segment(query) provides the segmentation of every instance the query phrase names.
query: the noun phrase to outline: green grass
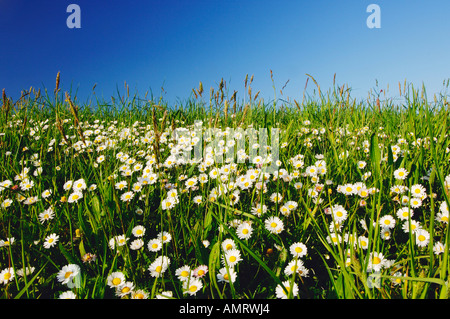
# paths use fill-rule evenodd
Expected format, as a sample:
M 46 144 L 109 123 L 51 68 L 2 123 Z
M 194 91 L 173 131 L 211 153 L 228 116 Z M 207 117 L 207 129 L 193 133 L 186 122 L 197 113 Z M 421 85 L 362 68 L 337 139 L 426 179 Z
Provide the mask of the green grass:
M 433 103 L 427 101 L 425 89 L 417 90 L 411 85 L 400 90 L 402 103 L 374 95 L 363 101 L 354 100 L 344 87 L 315 95 L 300 102 L 277 99 L 267 102 L 251 93 L 251 82 L 246 82 L 246 95 L 229 94 L 224 83 L 207 94 L 200 85 L 189 99 L 177 105 L 169 105 L 161 98 L 118 93 L 111 101 L 95 100 L 82 104 L 65 92 L 43 93 L 32 90 L 15 102 L 4 95 L 0 123 L 0 183 L 0 240 L 0 271 L 12 271 L 13 279 L 1 274 L 1 298 L 59 298 L 63 292 L 70 291 L 79 299 L 121 298 L 110 284 L 109 276 L 120 272 L 133 287 L 123 298 L 155 297 L 167 291 L 174 298 L 216 298 L 273 299 L 282 291 L 290 298 L 313 299 L 340 298 L 428 298 L 448 298 L 449 254 L 448 210 L 450 182 L 448 128 L 449 110 L 445 95 L 434 99 Z M 200 127 L 204 151 L 208 149 L 208 131 L 214 139 L 223 134 L 248 129 L 267 129 L 270 144 L 272 129 L 280 128 L 280 175 L 269 174 L 252 163 L 253 157 L 230 165 L 218 162 L 204 168 L 198 161 L 167 165 L 171 152 L 182 151 L 187 147 L 171 137 L 175 129 L 193 130 Z M 192 271 L 203 264 L 208 271 L 198 278 L 192 276 L 185 288 L 176 271 L 186 265 Z M 225 242 L 233 241 L 241 260 L 235 265 L 224 264 Z M 68 264 L 79 266 L 73 285 L 61 282 L 57 274 Z M 80 200 L 69 202 L 74 189 L 64 190 L 66 181 L 85 181 Z M 147 244 L 163 232 L 171 237 L 156 251 L 150 251 Z M 419 185 L 423 188 L 421 203 L 402 202 L 403 196 L 414 197 L 411 193 Z M 275 216 L 284 224 L 281 232 L 270 232 L 265 221 Z M 418 245 L 419 233 L 404 230 L 417 222 L 428 238 L 423 246 Z M 306 245 L 307 253 L 296 258 L 291 251 L 291 245 L 299 243 Z M 238 234 L 238 225 L 251 225 L 251 236 L 246 240 Z M 257 174 L 249 189 L 237 183 L 240 177 Z M 171 190 L 177 190 L 177 200 L 166 210 L 163 206 Z M 310 167 L 321 163 L 327 170 L 312 177 L 307 174 Z M 379 224 L 388 214 L 396 225 L 388 231 Z M 403 207 L 413 210 L 413 216 L 403 220 L 396 214 Z M 44 247 L 45 238 L 52 234 L 60 237 L 51 248 Z M 151 173 L 155 180 L 134 189 L 135 183 Z M 229 276 L 236 274 L 235 281 L 225 283 L 218 279 L 221 271 Z M 211 178 L 210 173 L 216 167 L 229 179 Z M 344 192 L 348 185 L 366 190 L 368 194 Z M 163 256 L 171 262 L 160 269 L 153 263 Z M 39 215 L 51 207 L 54 217 L 43 221 Z M 409 172 L 405 180 L 395 178 L 399 167 Z M 297 208 L 283 214 L 282 206 L 293 201 Z M 125 244 L 111 246 L 111 239 L 127 237 Z M 329 211 L 339 207 L 346 211 L 345 219 Z M 185 183 L 191 178 L 198 178 L 195 187 L 189 189 Z M 274 192 L 283 195 L 280 202 L 270 201 Z M 232 141 L 240 141 L 229 134 L 222 137 L 225 142 Z M 438 242 L 445 247 L 439 254 L 433 250 Z M 394 186 L 406 187 L 401 195 L 393 191 Z M 133 195 L 131 201 L 124 201 L 122 196 L 128 192 Z M 251 210 L 264 207 L 268 210 L 260 215 Z M 133 232 L 141 225 L 145 231 L 142 236 Z M 123 190 L 115 187 L 121 180 L 127 182 Z M 161 276 L 153 276 L 149 269 L 154 266 Z M 250 154 L 252 146 L 244 143 L 246 154 Z M 129 164 L 130 174 L 124 174 L 124 164 Z M 192 285 L 198 286 L 194 294 L 187 291 Z M 138 240 L 142 240 L 142 248 L 133 249 Z M 383 255 L 379 265 L 373 253 Z M 26 180 L 34 184 L 25 190 Z M 287 272 L 293 266 L 302 271 Z M 34 271 L 21 275 L 30 266 Z M 228 192 L 213 192 L 227 187 Z M 47 189 L 51 196 L 42 196 Z M 199 195 L 203 202 L 195 203 Z M 234 188 L 228 183 L 235 180 Z

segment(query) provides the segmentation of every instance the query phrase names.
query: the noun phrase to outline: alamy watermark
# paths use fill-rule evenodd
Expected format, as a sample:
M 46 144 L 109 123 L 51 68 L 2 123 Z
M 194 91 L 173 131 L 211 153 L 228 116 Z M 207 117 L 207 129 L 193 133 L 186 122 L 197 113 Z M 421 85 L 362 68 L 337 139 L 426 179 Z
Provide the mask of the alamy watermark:
M 371 4 L 367 7 L 366 12 L 371 13 L 367 18 L 366 23 L 367 27 L 371 29 L 376 28 L 381 28 L 381 10 L 379 5 L 375 4 Z

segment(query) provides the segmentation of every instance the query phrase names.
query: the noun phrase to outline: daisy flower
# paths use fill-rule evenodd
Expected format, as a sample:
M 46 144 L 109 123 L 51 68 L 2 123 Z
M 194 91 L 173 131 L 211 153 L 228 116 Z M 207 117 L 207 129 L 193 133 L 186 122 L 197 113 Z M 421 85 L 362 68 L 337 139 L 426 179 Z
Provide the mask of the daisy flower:
M 79 179 L 74 182 L 73 181 L 72 190 L 74 191 L 81 192 L 87 188 L 87 187 L 86 183 L 84 179 Z
M 281 219 L 276 216 L 272 216 L 265 220 L 265 228 L 270 232 L 276 234 L 281 233 L 284 229 L 284 225 Z
M 291 283 L 288 279 L 287 281 L 282 282 L 282 286 L 283 285 L 285 289 L 279 284 L 277 285 L 276 290 L 276 297 L 282 299 L 287 299 L 289 294 L 293 297 L 296 297 L 298 294 L 298 285 L 294 282 L 291 288 Z
M 438 241 L 438 242 L 435 243 L 433 247 L 433 251 L 435 255 L 438 255 L 444 253 L 445 249 L 445 247 L 442 243 Z
M 409 219 L 407 218 L 412 218 L 414 214 L 413 210 L 407 207 L 403 207 L 398 210 L 397 210 L 396 214 L 399 219 L 405 221 Z
M 183 281 L 183 293 L 186 294 L 186 293 L 192 296 L 197 294 L 196 293 L 203 287 L 203 284 L 201 280 L 197 278 L 191 277 L 190 280 L 187 281 Z
M 157 236 L 157 239 L 161 241 L 163 243 L 169 243 L 171 241 L 172 237 L 169 232 L 165 231 L 162 231 L 164 232 L 160 232 Z
M 290 276 L 295 273 L 302 267 L 303 267 L 303 261 L 299 259 L 295 259 L 291 261 L 290 261 L 286 267 L 285 266 L 284 272 L 286 276 Z
M 237 277 L 237 274 L 233 268 L 228 268 L 224 267 L 220 269 L 219 268 L 219 273 L 217 274 L 217 278 L 219 282 L 224 282 L 229 283 L 231 279 L 232 284 L 233 283 L 234 283 Z
M 135 192 L 129 191 L 121 195 L 120 199 L 125 202 L 128 202 L 132 200 L 135 194 L 133 193 Z
M 164 210 L 168 210 L 169 208 L 169 210 L 173 208 L 174 206 L 175 208 L 175 202 L 171 199 L 164 199 L 161 203 L 163 211 Z
M 394 171 L 394 178 L 397 180 L 405 180 L 409 173 L 408 172 L 405 168 L 400 168 Z
M 68 203 L 72 203 L 76 202 L 75 203 L 82 198 L 83 198 L 83 193 L 81 192 L 74 192 L 70 194 L 68 199 Z
M 230 239 L 225 239 L 222 243 L 221 245 L 223 250 L 226 251 L 231 250 L 236 248 L 236 244 L 235 244 L 234 240 Z
M 296 242 L 291 245 L 289 249 L 290 249 L 291 254 L 295 257 L 300 258 L 306 255 L 307 253 L 307 246 L 300 242 Z
M 348 214 L 344 207 L 340 205 L 334 205 L 331 210 L 331 212 L 333 216 L 335 222 L 340 223 L 341 223 L 347 219 Z
M 136 289 L 138 290 L 133 290 L 131 294 L 131 299 L 148 299 L 149 295 L 150 294 L 146 291 L 142 289 Z
M 72 187 L 73 183 L 74 182 L 70 180 L 66 182 L 65 182 L 63 186 L 63 189 L 66 191 L 70 190 Z
M 115 295 L 121 298 L 128 295 L 132 293 L 135 287 L 133 283 L 133 282 L 128 281 L 117 287 L 116 288 Z
M 415 220 L 410 220 L 411 225 L 411 229 L 413 233 L 417 232 L 421 227 L 420 222 L 419 222 Z M 402 228 L 405 233 L 409 233 L 410 230 L 409 221 L 407 220 L 403 223 Z
M 383 268 L 386 261 L 382 253 L 374 252 L 370 254 L 369 262 L 367 267 L 368 271 L 371 271 L 378 272 Z
M 410 200 L 410 204 L 411 208 L 417 208 L 421 206 L 422 205 L 422 201 L 421 199 L 416 197 L 412 197 Z
M 14 273 L 14 269 L 10 267 L 9 268 L 3 269 L 0 273 L 0 283 L 4 284 L 5 285 L 9 282 L 13 280 L 15 276 Z
M 160 277 L 167 269 L 170 264 L 170 260 L 171 259 L 166 256 L 160 256 L 155 259 L 155 260 L 148 268 L 152 277 Z
M 145 242 L 141 239 L 140 238 L 136 239 L 130 243 L 130 249 L 134 250 L 138 250 L 143 247 L 144 243 Z
M 225 264 L 223 265 L 228 264 L 229 267 L 233 267 L 239 263 L 242 260 L 241 255 L 239 250 L 235 249 L 230 249 L 232 250 L 227 250 L 222 257 L 222 263 Z
M 160 239 L 156 238 L 154 238 L 149 241 L 147 246 L 149 251 L 154 252 L 155 252 L 159 251 L 162 247 L 162 243 Z
M 112 288 L 118 288 L 122 286 L 126 281 L 126 279 L 124 273 L 117 271 L 112 273 L 107 277 L 107 285 Z
M 48 249 L 54 246 L 55 246 L 59 239 L 59 236 L 54 233 L 45 238 L 44 245 L 43 243 L 44 248 Z
M 136 237 L 142 237 L 145 233 L 146 230 L 144 226 L 140 225 L 135 226 L 132 230 L 132 234 Z
M 411 195 L 414 197 L 421 198 L 425 196 L 426 195 L 426 191 L 425 187 L 420 184 L 414 184 L 416 185 L 412 185 L 410 189 Z
M 69 290 L 64 292 L 59 295 L 59 299 L 76 299 L 76 295 L 73 291 Z
M 424 247 L 428 245 L 430 237 L 430 235 L 428 231 L 424 229 L 419 229 L 415 232 L 416 238 L 416 244 L 420 247 Z
M 189 266 L 190 265 L 185 265 L 181 267 L 177 269 L 176 268 L 175 274 L 180 281 L 188 281 L 191 276 L 191 270 Z
M 391 229 L 395 227 L 395 219 L 390 215 L 386 215 L 382 217 L 381 217 L 379 221 L 381 227 L 384 228 Z
M 281 194 L 279 193 L 274 193 L 270 196 L 270 200 L 274 203 L 279 203 L 281 202 L 283 198 Z
M 205 276 L 208 271 L 208 266 L 204 265 L 201 265 L 199 266 L 193 270 L 193 276 L 197 278 L 201 278 Z
M 45 189 L 42 193 L 41 197 L 45 199 L 50 197 L 52 194 L 52 190 L 48 189 L 46 191 Z
M 43 211 L 45 212 L 40 213 L 38 217 L 39 217 L 40 222 L 43 224 L 45 221 L 50 220 L 54 218 L 54 212 L 52 208 L 53 207 L 51 207 L 47 209 Z
M 265 205 L 257 204 L 257 205 L 251 208 L 251 210 L 252 214 L 257 216 L 260 217 L 261 217 L 261 215 L 267 212 L 267 206 Z
M 236 233 L 237 231 L 237 235 L 240 239 L 244 239 L 246 240 L 250 238 L 252 234 L 253 230 L 253 229 L 250 224 L 251 223 L 246 222 L 242 222 L 237 228 Z
M 68 284 L 73 281 L 72 280 L 78 276 L 80 272 L 80 268 L 78 265 L 74 264 L 69 264 L 64 266 L 63 266 L 61 270 L 57 273 L 57 280 L 62 284 Z

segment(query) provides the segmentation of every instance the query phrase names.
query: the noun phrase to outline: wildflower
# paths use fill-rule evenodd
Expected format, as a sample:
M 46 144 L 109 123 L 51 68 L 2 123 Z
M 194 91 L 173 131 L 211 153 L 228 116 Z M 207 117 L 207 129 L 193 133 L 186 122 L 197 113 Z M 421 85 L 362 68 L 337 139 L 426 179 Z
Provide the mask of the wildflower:
M 84 179 L 79 179 L 74 182 L 72 187 L 73 191 L 81 192 L 87 188 L 87 187 L 86 183 Z
M 69 195 L 68 202 L 68 203 L 72 203 L 76 202 L 75 203 L 83 197 L 83 193 L 81 192 L 73 192 L 73 193 Z
M 169 210 L 173 208 L 174 206 L 175 208 L 175 202 L 171 199 L 164 199 L 161 203 L 163 211 L 164 210 Z
M 157 235 L 157 239 L 161 241 L 163 243 L 169 243 L 171 241 L 172 237 L 167 231 L 163 231 L 161 232 Z
M 183 281 L 183 293 L 186 294 L 186 293 L 192 296 L 197 294 L 196 293 L 203 287 L 203 284 L 201 280 L 200 279 L 191 277 L 190 280 L 186 281 Z
M 44 248 L 48 249 L 54 246 L 58 242 L 59 238 L 59 236 L 54 233 L 45 238 L 44 245 L 43 243 Z
M 9 282 L 13 280 L 15 276 L 13 268 L 10 267 L 5 269 L 0 272 L 0 283 L 4 284 L 5 285 Z
M 237 277 L 237 274 L 233 268 L 228 268 L 224 267 L 220 269 L 219 268 L 219 273 L 217 274 L 217 278 L 219 282 L 224 282 L 229 283 L 231 279 L 232 284 L 233 283 L 234 283 Z
M 251 223 L 246 222 L 242 222 L 237 228 L 237 236 L 241 239 L 246 239 L 246 240 L 250 238 L 252 234 L 253 230 L 253 229 L 250 224 Z
M 422 205 L 422 201 L 421 199 L 417 197 L 414 197 L 410 199 L 410 206 L 413 208 L 417 208 L 421 206 Z
M 409 223 L 411 223 L 411 229 L 413 233 L 417 232 L 420 228 L 421 230 L 421 226 L 419 222 L 415 220 L 412 220 L 408 221 L 408 220 L 403 223 L 402 228 L 405 233 L 409 233 L 410 229 Z
M 10 199 L 6 199 L 2 202 L 1 207 L 5 209 L 11 206 L 11 205 L 13 201 Z
M 181 282 L 182 281 L 188 281 L 191 276 L 191 270 L 189 266 L 190 265 L 185 265 L 181 267 L 177 269 L 176 268 L 175 274 Z
M 131 242 L 130 247 L 130 249 L 134 250 L 138 250 L 143 247 L 144 243 L 144 241 L 142 239 L 138 238 Z
M 290 276 L 295 273 L 300 274 L 300 275 L 305 277 L 308 275 L 309 271 L 310 270 L 306 269 L 302 261 L 298 259 L 293 259 L 295 260 L 290 261 L 286 267 L 285 266 L 284 273 L 288 276 Z
M 407 170 L 404 168 L 400 168 L 394 171 L 394 178 L 398 180 L 405 180 L 408 174 L 409 174 Z
M 69 264 L 64 266 L 63 266 L 61 270 L 58 272 L 57 276 L 57 280 L 62 284 L 67 284 L 71 282 L 75 277 L 79 275 L 80 271 L 80 267 L 78 265 L 74 264 Z
M 128 281 L 117 287 L 116 286 L 115 295 L 121 298 L 128 295 L 132 293 L 135 287 L 133 283 L 133 282 Z
M 34 182 L 33 181 L 28 179 L 25 179 L 21 181 L 20 186 L 21 190 L 24 191 L 30 190 L 34 185 Z
M 341 205 L 334 205 L 331 210 L 331 212 L 333 216 L 335 222 L 340 223 L 341 223 L 347 219 L 348 214 L 344 207 Z
M 69 290 L 64 292 L 59 295 L 59 299 L 76 299 L 76 295 L 73 291 Z
M 290 247 L 290 250 L 291 254 L 295 257 L 300 258 L 306 255 L 307 253 L 307 246 L 300 242 L 295 242 L 297 243 L 293 243 Z
M 159 251 L 162 247 L 162 243 L 160 239 L 154 238 L 156 239 L 152 239 L 149 241 L 147 246 L 149 251 L 154 252 L 155 252 Z
M 386 261 L 382 253 L 374 252 L 370 254 L 369 262 L 367 267 L 368 271 L 372 271 L 379 272 L 384 266 L 385 261 Z
M 14 237 L 10 237 L 5 240 L 0 240 L 0 247 L 8 247 L 12 245 L 14 243 L 15 239 Z
M 408 218 L 412 218 L 414 214 L 413 210 L 408 208 L 409 207 L 401 207 L 396 213 L 397 217 L 401 220 L 406 221 L 404 220 L 408 220 Z
M 150 294 L 146 291 L 142 289 L 136 289 L 138 290 L 133 290 L 131 293 L 131 299 L 148 299 L 149 295 Z
M 204 265 L 201 265 L 199 266 L 193 270 L 193 276 L 197 278 L 201 278 L 205 276 L 208 271 L 208 266 Z
M 157 293 L 156 298 L 157 299 L 172 299 L 173 297 L 173 292 L 171 291 L 164 291 L 160 293 Z
M 428 245 L 430 237 L 430 235 L 428 231 L 424 229 L 419 229 L 415 232 L 416 238 L 416 244 L 420 247 L 424 247 Z
M 126 281 L 125 275 L 121 272 L 117 271 L 112 273 L 107 277 L 107 285 L 112 288 L 117 288 L 122 286 Z
M 134 193 L 132 191 L 128 191 L 121 195 L 120 199 L 125 202 L 128 202 L 132 200 L 134 196 Z
M 145 233 L 146 230 L 144 226 L 140 225 L 135 226 L 132 230 L 132 234 L 136 237 L 142 237 Z
M 224 265 L 227 264 L 228 264 L 229 267 L 233 267 L 239 263 L 242 259 L 240 253 L 240 251 L 236 249 L 230 249 L 232 250 L 227 250 L 222 257 L 222 261 Z
M 54 212 L 52 208 L 53 207 L 50 207 L 43 212 L 38 215 L 39 219 L 42 224 L 46 221 L 50 220 L 54 218 Z
M 52 194 L 52 190 L 48 189 L 43 191 L 41 196 L 45 199 L 50 197 Z
M 283 198 L 281 194 L 279 193 L 274 193 L 270 196 L 270 200 L 274 203 L 279 203 L 281 202 Z
M 414 184 L 416 185 L 412 185 L 410 189 L 411 195 L 416 198 L 421 198 L 425 196 L 426 196 L 426 191 L 425 187 L 420 184 Z
M 445 249 L 445 247 L 442 243 L 438 241 L 438 242 L 435 243 L 433 247 L 433 251 L 435 255 L 438 255 L 444 253 Z
M 63 185 L 63 189 L 66 191 L 70 190 L 72 187 L 73 183 L 74 182 L 70 180 L 64 183 L 66 184 Z
M 160 277 L 167 269 L 170 264 L 170 259 L 166 256 L 160 256 L 155 259 L 155 260 L 148 268 L 152 277 Z
M 281 219 L 275 216 L 272 216 L 265 220 L 265 228 L 270 232 L 276 234 L 281 233 L 284 229 L 284 225 Z
M 381 227 L 389 229 L 391 229 L 395 227 L 395 219 L 390 215 L 386 215 L 382 217 L 381 217 L 379 222 Z
M 117 182 L 115 185 L 115 188 L 118 190 L 122 190 L 126 188 L 127 186 L 127 181 L 124 180 L 124 181 Z
M 293 297 L 296 297 L 298 294 L 298 286 L 294 281 L 291 288 L 291 283 L 288 279 L 287 281 L 282 282 L 282 286 L 283 285 L 285 289 L 279 284 L 277 285 L 276 290 L 276 297 L 282 299 L 287 299 L 289 294 Z
M 257 204 L 257 205 L 251 208 L 251 210 L 252 214 L 257 216 L 260 217 L 261 217 L 261 215 L 267 212 L 267 206 L 265 205 Z
M 224 251 L 231 250 L 236 248 L 236 244 L 235 244 L 234 240 L 230 239 L 224 239 L 226 240 L 222 241 L 222 248 Z

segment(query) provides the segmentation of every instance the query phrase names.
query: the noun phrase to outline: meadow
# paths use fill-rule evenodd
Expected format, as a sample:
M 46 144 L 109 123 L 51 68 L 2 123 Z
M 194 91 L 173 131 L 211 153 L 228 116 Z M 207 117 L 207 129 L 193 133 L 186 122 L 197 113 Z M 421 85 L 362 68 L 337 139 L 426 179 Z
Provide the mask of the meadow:
M 406 83 L 398 84 L 398 100 L 385 98 L 382 91 L 371 91 L 363 102 L 352 98 L 350 88 L 336 86 L 324 93 L 314 80 L 314 95 L 304 95 L 301 101 L 291 100 L 274 86 L 275 99 L 267 102 L 254 93 L 252 78 L 245 78 L 245 92 L 230 92 L 224 81 L 205 92 L 202 83 L 191 91 L 191 98 L 171 106 L 162 97 L 131 95 L 127 85 L 108 101 L 96 98 L 81 104 L 73 93 L 60 89 L 58 76 L 56 88 L 52 91 L 31 89 L 15 102 L 4 91 L 0 119 L 0 298 L 43 299 L 69 298 L 86 299 L 139 299 L 166 298 L 189 299 L 379 299 L 448 298 L 449 264 L 449 233 L 450 147 L 448 139 L 449 104 L 445 95 L 428 97 L 425 90 Z M 246 134 L 250 129 L 267 131 L 268 143 L 253 143 Z M 270 142 L 274 129 L 279 129 L 278 155 L 273 157 L 274 144 Z M 202 152 L 196 156 L 191 155 L 200 145 Z M 267 166 L 275 164 L 276 170 L 268 171 Z

